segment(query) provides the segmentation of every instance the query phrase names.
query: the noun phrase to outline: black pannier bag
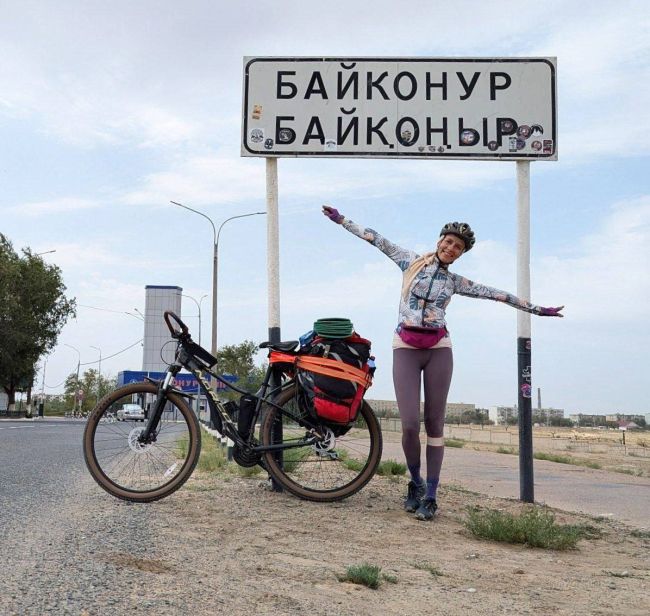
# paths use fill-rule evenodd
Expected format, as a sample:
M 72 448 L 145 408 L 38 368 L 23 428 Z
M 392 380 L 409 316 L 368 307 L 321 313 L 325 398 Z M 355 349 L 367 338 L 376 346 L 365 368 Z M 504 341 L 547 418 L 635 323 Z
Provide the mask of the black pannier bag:
M 347 338 L 340 339 L 316 337 L 296 361 L 299 395 L 304 406 L 319 418 L 333 423 L 348 424 L 355 421 L 366 391 L 371 384 L 374 367 L 369 366 L 371 343 L 355 333 Z

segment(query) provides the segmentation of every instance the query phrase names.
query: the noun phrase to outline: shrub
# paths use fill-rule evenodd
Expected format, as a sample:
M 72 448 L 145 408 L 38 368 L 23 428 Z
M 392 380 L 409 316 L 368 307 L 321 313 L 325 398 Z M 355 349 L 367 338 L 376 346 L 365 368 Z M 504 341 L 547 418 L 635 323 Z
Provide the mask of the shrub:
M 406 473 L 407 467 L 405 464 L 389 459 L 380 463 L 377 470 L 377 475 L 388 476 L 392 476 L 403 475 Z
M 515 515 L 494 510 L 481 510 L 474 508 L 468 509 L 468 518 L 464 524 L 472 534 L 478 537 L 503 542 L 525 544 L 532 547 L 561 550 L 575 549 L 578 541 L 583 538 L 593 538 L 599 531 L 593 527 L 584 527 L 572 525 L 561 525 L 556 523 L 552 513 L 541 508 L 531 507 L 519 515 Z
M 337 577 L 340 582 L 350 582 L 355 584 L 364 585 L 372 589 L 377 589 L 381 582 L 381 568 L 375 565 L 365 563 L 361 565 L 351 565 L 346 568 L 346 574 Z
M 461 439 L 445 439 L 445 447 L 462 448 L 464 447 L 466 441 L 465 441 Z

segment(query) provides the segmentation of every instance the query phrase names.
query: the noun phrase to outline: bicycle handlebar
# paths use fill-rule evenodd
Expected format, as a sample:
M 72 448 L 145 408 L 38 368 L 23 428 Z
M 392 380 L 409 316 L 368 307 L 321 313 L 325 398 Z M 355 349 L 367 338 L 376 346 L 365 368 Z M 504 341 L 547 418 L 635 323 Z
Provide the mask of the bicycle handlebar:
M 188 328 L 185 324 L 174 312 L 170 311 L 164 311 L 164 319 L 170 331 L 172 338 L 177 339 L 181 337 L 189 334 Z M 181 330 L 177 329 L 175 325 L 179 325 L 180 329 Z

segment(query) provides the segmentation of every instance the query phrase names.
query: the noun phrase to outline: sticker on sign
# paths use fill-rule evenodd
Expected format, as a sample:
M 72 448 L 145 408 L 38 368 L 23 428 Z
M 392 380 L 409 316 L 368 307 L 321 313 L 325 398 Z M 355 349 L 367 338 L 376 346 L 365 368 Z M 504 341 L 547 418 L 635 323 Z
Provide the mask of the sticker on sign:
M 557 160 L 556 58 L 377 58 L 245 57 L 244 64 L 242 156 L 401 157 L 456 159 L 534 159 Z

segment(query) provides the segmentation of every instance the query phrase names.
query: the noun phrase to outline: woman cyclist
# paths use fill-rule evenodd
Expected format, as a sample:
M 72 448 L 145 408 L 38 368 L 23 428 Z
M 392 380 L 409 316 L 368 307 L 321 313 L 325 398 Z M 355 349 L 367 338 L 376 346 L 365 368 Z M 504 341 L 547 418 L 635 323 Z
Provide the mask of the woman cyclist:
M 451 222 L 442 227 L 435 251 L 422 255 L 395 245 L 372 229 L 364 228 L 345 217 L 331 206 L 323 206 L 323 214 L 355 235 L 371 243 L 395 262 L 404 273 L 399 306 L 398 324 L 393 339 L 393 379 L 402 427 L 402 444 L 411 478 L 403 508 L 421 520 L 431 520 L 437 509 L 436 495 L 444 452 L 443 430 L 446 401 L 451 380 L 453 363 L 450 337 L 446 329 L 445 312 L 453 294 L 504 302 L 516 308 L 536 315 L 562 317 L 561 311 L 563 307 L 545 308 L 520 299 L 506 292 L 477 283 L 449 271 L 449 265 L 474 246 L 475 236 L 468 223 Z M 424 421 L 426 433 L 426 482 L 420 472 L 421 449 L 419 436 L 421 375 L 424 382 Z

